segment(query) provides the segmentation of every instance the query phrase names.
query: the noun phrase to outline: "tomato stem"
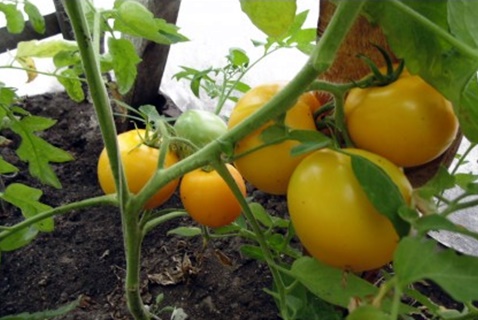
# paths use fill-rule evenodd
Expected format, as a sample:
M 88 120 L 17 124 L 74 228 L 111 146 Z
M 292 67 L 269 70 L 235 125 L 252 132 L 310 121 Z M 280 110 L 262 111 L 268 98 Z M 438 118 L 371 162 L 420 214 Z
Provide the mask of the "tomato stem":
M 271 252 L 261 228 L 241 191 L 225 164 L 221 161 L 217 161 L 212 164 L 217 172 L 224 180 L 226 182 L 240 204 L 244 215 L 250 224 L 258 242 L 270 271 L 271 271 L 278 295 L 279 304 L 281 312 L 281 315 L 286 315 L 287 311 L 285 291 L 284 283 L 280 274 L 276 268 L 272 267 L 276 265 Z M 287 320 L 287 317 L 283 318 Z
M 99 64 L 99 52 L 96 51 L 97 48 L 93 45 L 84 10 L 83 9 L 83 1 L 67 0 L 64 2 L 75 36 L 82 61 L 83 66 L 91 97 L 107 152 L 116 187 L 120 201 L 121 208 L 129 195 L 125 176 L 123 172 L 121 159 L 119 155 L 117 139 L 116 138 L 117 132 L 108 94 L 103 80 Z
M 182 217 L 188 216 L 187 212 L 183 210 L 179 209 L 174 210 L 170 211 L 164 213 L 164 214 L 157 217 L 151 219 L 144 223 L 144 225 L 142 228 L 142 235 L 143 237 L 156 227 L 166 222 L 167 221 Z

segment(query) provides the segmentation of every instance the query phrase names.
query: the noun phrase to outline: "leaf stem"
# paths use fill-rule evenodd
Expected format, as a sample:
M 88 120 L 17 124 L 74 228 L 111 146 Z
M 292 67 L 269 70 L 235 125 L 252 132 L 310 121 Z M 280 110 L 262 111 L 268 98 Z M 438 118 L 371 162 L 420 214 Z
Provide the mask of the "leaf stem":
M 53 216 L 67 213 L 73 210 L 84 209 L 95 206 L 108 205 L 117 206 L 118 203 L 115 194 L 111 195 L 105 195 L 87 199 L 71 203 L 58 207 L 52 209 L 38 214 L 34 216 L 24 220 L 12 226 L 6 227 L 4 231 L 0 232 L 0 241 L 9 236 L 10 236 L 19 231 L 43 220 L 49 218 Z

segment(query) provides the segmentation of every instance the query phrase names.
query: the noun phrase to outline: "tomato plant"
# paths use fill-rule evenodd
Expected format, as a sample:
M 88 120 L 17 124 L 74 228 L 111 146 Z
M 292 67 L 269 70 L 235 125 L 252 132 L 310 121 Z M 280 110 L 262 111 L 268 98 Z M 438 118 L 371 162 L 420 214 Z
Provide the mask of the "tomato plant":
M 135 129 L 119 134 L 117 138 L 119 147 L 120 156 L 122 160 L 129 191 L 135 194 L 139 192 L 153 175 L 158 168 L 159 149 L 145 145 L 146 133 L 145 129 Z M 108 157 L 105 149 L 103 149 L 99 157 L 97 171 L 99 183 L 103 191 L 107 194 L 115 193 L 116 189 Z M 158 207 L 169 199 L 175 191 L 180 180 L 175 180 L 168 183 L 165 187 L 161 189 L 149 199 L 145 206 L 146 209 L 152 209 Z M 169 167 L 178 161 L 176 154 L 170 151 L 166 155 L 164 166 Z
M 298 165 L 291 178 L 287 194 L 287 201 L 290 217 L 299 239 L 310 254 L 320 260 L 333 266 L 358 272 L 378 268 L 391 261 L 399 239 L 391 222 L 377 211 L 367 197 L 360 184 L 355 177 L 351 164 L 350 155 L 329 149 L 322 149 L 308 156 Z M 355 149 L 345 149 L 345 151 L 365 157 L 382 168 L 398 186 L 403 197 L 409 202 L 411 198 L 411 187 L 403 172 L 389 161 L 382 157 L 363 150 Z
M 215 228 L 227 225 L 231 223 L 238 218 L 241 212 L 241 208 L 240 204 L 227 184 L 219 174 L 214 170 L 197 169 L 184 175 L 181 180 L 180 185 L 180 198 L 185 209 L 194 220 L 202 225 Z M 246 196 L 246 188 L 245 183 L 240 173 L 231 164 L 226 164 L 227 168 L 239 187 L 243 195 Z
M 293 156 L 290 153 L 293 147 L 299 145 L 299 141 L 287 140 L 272 144 L 267 145 L 261 137 L 261 133 L 276 122 L 270 121 L 259 129 L 255 131 L 236 143 L 234 154 L 239 157 L 234 162 L 237 168 L 244 178 L 259 189 L 265 192 L 278 195 L 286 193 L 288 181 L 295 167 L 305 155 Z M 247 92 L 237 103 L 231 113 L 228 124 L 228 128 L 233 128 L 241 122 L 249 117 L 271 99 L 284 86 L 281 84 L 265 84 L 256 87 Z M 284 124 L 291 129 L 316 130 L 311 111 L 309 106 L 299 99 L 294 106 L 289 109 L 285 117 Z
M 395 55 L 403 58 L 408 68 L 439 90 L 452 104 L 464 133 L 473 145 L 478 142 L 478 83 L 476 79 L 478 61 L 475 11 L 478 6 L 466 1 L 439 1 L 431 6 L 425 2 L 403 1 L 337 1 L 329 24 L 313 49 L 304 39 L 315 39 L 316 31 L 303 29 L 304 13 L 293 16 L 296 1 L 241 1 L 241 8 L 267 36 L 264 42 L 254 41 L 254 45 L 263 46 L 265 55 L 280 47 L 293 47 L 310 54 L 310 59 L 289 83 L 260 86 L 251 90 L 242 81 L 244 75 L 258 60 L 252 61 L 240 50 L 230 50 L 227 68 L 199 70 L 185 67 L 181 76 L 190 80 L 197 97 L 200 89 L 218 98 L 217 114 L 226 101 L 236 101 L 235 94 L 247 92 L 238 102 L 230 117 L 227 132 L 214 132 L 209 142 L 195 141 L 196 136 L 184 137 L 200 148 L 199 152 L 180 161 L 172 155 L 175 165 L 169 166 L 170 151 L 145 146 L 140 130 L 124 147 L 118 137 L 102 72 L 113 69 L 119 94 L 124 96 L 132 87 L 140 58 L 124 34 L 164 44 L 185 40 L 176 27 L 158 19 L 137 1 L 116 1 L 113 10 L 96 10 L 90 2 L 64 0 L 75 33 L 76 43 L 52 43 L 48 46 L 37 45 L 35 41 L 19 45 L 15 60 L 28 69 L 32 80 L 37 72 L 31 62 L 32 58 L 49 56 L 55 59 L 56 74 L 74 100 L 84 100 L 80 76 L 85 76 L 104 140 L 122 196 L 104 195 L 51 208 L 39 202 L 41 192 L 12 184 L 0 190 L 0 198 L 18 207 L 25 219 L 17 223 L 0 225 L 0 251 L 9 251 L 28 244 L 38 231 L 52 231 L 52 216 L 97 205 L 117 205 L 121 215 L 125 260 L 125 299 L 133 318 L 146 320 L 157 317 L 142 299 L 140 269 L 142 241 L 148 232 L 163 222 L 186 214 L 182 209 L 144 210 L 158 206 L 149 202 L 172 184 L 165 198 L 172 193 L 183 175 L 180 191 L 185 207 L 198 222 L 214 227 L 230 223 L 241 209 L 231 203 L 241 202 L 245 220 L 211 232 L 219 236 L 244 236 L 251 243 L 243 251 L 267 264 L 273 282 L 271 292 L 283 319 L 323 318 L 340 307 L 356 318 L 365 315 L 397 319 L 420 309 L 403 307 L 404 296 L 409 294 L 427 308 L 427 314 L 434 317 L 477 318 L 478 310 L 470 301 L 478 300 L 478 259 L 444 250 L 437 253 L 435 242 L 427 237 L 430 230 L 444 230 L 478 239 L 478 234 L 447 219 L 452 212 L 477 206 L 477 176 L 448 173 L 444 168 L 424 186 L 414 192 L 420 211 L 410 201 L 410 187 L 401 170 L 384 157 L 356 149 L 311 151 L 324 146 L 317 141 L 311 106 L 317 104 L 304 92 L 314 90 L 330 93 L 336 105 L 332 123 L 337 130 L 331 135 L 350 143 L 345 124 L 358 147 L 361 143 L 355 132 L 366 133 L 377 127 L 407 124 L 393 129 L 410 145 L 422 138 L 435 138 L 415 145 L 406 160 L 433 146 L 438 155 L 456 132 L 456 123 L 448 103 L 406 73 L 391 86 L 351 90 L 343 116 L 343 99 L 349 89 L 365 82 L 332 83 L 318 80 L 342 55 L 338 52 L 358 16 L 364 14 L 382 28 Z M 0 83 L 0 116 L 3 126 L 22 136 L 18 154 L 21 160 L 28 161 L 35 172 L 48 173 L 48 163 L 68 158 L 63 156 L 53 159 L 44 153 L 30 152 L 32 143 L 40 151 L 45 145 L 32 138 L 35 132 L 48 128 L 51 122 L 31 117 L 12 103 L 13 90 L 5 90 Z M 258 189 L 274 194 L 286 194 L 294 229 L 287 218 L 273 216 L 256 202 L 246 202 L 242 178 L 224 188 L 224 181 L 215 173 L 195 170 L 213 164 L 225 178 L 223 162 L 231 160 L 231 145 L 237 170 Z M 433 280 L 465 307 L 460 310 L 444 310 L 410 288 L 415 281 Z M 356 92 L 368 92 L 372 95 L 409 81 L 415 83 L 380 104 L 370 103 L 378 109 L 360 113 L 361 108 L 348 106 Z M 432 106 L 413 118 L 428 122 L 415 123 L 403 114 L 390 112 L 389 106 L 411 93 L 417 98 L 417 93 Z M 372 190 L 387 189 L 376 193 L 387 200 L 382 194 L 401 194 L 399 203 L 405 202 L 396 218 L 414 232 L 406 235 L 397 227 L 397 221 L 379 211 Z M 379 267 L 393 259 L 393 273 L 384 277 L 378 287 L 343 269 L 358 271 Z M 108 194 L 116 191 L 104 151 L 97 164 L 100 183 Z M 0 6 L 7 19 L 7 29 L 21 31 L 23 16 L 15 3 Z M 166 146 L 175 140 L 161 114 L 146 122 L 155 126 Z M 98 42 L 105 30 L 123 35 L 109 38 L 107 55 L 100 56 Z M 291 245 L 295 232 L 313 257 L 305 257 Z M 1 173 L 16 172 L 16 168 L 0 157 Z M 437 129 L 429 116 L 430 109 L 441 132 L 429 135 L 417 129 Z M 429 154 L 423 159 L 399 165 L 416 166 L 436 156 Z M 462 192 L 453 198 L 443 193 L 455 186 Z M 385 141 L 396 150 L 403 148 L 400 141 Z M 384 140 L 387 134 L 373 131 L 372 137 Z M 370 189 L 369 181 L 383 181 L 387 182 Z M 157 168 L 161 155 L 166 155 L 164 168 Z M 381 169 L 364 164 L 363 158 L 369 159 Z M 227 192 L 231 188 L 236 191 L 237 200 Z M 227 219 L 219 221 L 220 214 L 228 213 Z M 87 25 L 91 12 L 95 23 Z M 145 161 L 144 153 L 151 155 L 151 160 Z M 198 187 L 204 179 L 207 187 Z M 273 99 L 279 91 L 281 99 Z
M 384 156 L 396 164 L 403 167 L 411 167 L 421 165 L 431 161 L 439 156 L 449 147 L 456 137 L 458 126 L 458 122 L 454 114 L 452 105 L 435 89 L 417 75 L 411 75 L 405 71 L 397 80 L 385 86 L 351 89 L 346 98 L 344 109 L 347 129 L 352 140 L 356 146 Z

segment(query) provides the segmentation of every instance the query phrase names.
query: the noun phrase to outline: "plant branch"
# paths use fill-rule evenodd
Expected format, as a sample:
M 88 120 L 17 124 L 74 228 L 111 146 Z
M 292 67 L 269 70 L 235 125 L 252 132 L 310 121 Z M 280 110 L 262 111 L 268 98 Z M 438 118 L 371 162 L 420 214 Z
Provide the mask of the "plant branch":
M 67 204 L 44 212 L 38 214 L 30 218 L 24 220 L 12 226 L 5 227 L 4 231 L 0 232 L 0 241 L 9 236 L 21 230 L 29 227 L 36 223 L 53 216 L 62 214 L 67 213 L 73 210 L 84 209 L 95 206 L 106 205 L 110 205 L 117 206 L 118 203 L 115 194 L 111 195 L 105 195 Z

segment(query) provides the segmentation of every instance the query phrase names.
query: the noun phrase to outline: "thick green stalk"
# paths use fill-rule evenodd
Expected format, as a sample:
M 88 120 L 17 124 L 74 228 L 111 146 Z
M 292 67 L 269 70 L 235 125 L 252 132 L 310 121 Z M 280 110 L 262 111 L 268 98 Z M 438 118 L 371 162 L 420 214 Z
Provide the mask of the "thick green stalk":
M 64 0 L 64 4 L 72 26 L 79 49 L 88 86 L 93 104 L 99 124 L 101 132 L 110 162 L 115 182 L 118 192 L 118 198 L 123 198 L 123 194 L 127 194 L 125 179 L 122 170 L 121 160 L 119 156 L 116 138 L 117 133 L 109 98 L 100 70 L 98 53 L 95 49 L 96 47 L 93 43 L 86 18 L 83 8 L 83 1 L 69 0 Z
M 126 275 L 125 284 L 126 298 L 129 310 L 135 319 L 146 320 L 151 318 L 144 307 L 140 294 L 140 257 L 142 238 L 142 233 L 139 226 L 139 214 L 143 207 L 131 206 L 130 201 L 130 196 L 123 171 L 116 138 L 117 133 L 109 98 L 100 70 L 98 53 L 95 49 L 82 6 L 83 2 L 75 0 L 64 0 L 65 6 L 71 22 L 79 48 L 87 81 L 89 86 L 90 93 L 98 120 L 112 170 L 118 196 L 120 210 L 122 221 L 126 263 Z
M 123 232 L 126 260 L 125 292 L 128 309 L 136 320 L 149 320 L 150 316 L 144 307 L 140 292 L 140 287 L 141 249 L 143 238 L 143 232 L 140 226 L 138 211 L 130 207 L 128 202 L 125 207 L 125 211 L 122 215 L 123 219 Z

